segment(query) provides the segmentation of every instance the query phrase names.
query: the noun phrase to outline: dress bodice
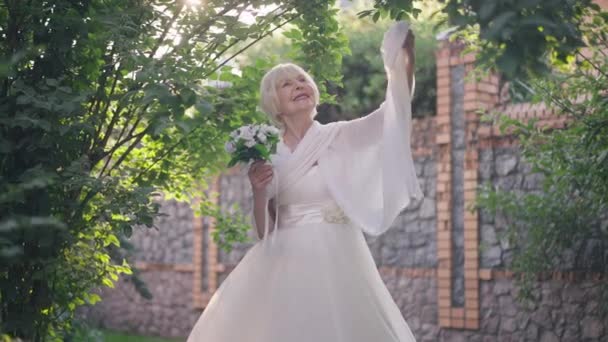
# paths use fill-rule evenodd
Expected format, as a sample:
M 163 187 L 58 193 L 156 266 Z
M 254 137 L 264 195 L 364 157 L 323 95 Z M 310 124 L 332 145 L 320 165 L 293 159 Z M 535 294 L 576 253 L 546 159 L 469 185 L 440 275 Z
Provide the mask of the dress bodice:
M 337 223 L 345 223 L 347 220 L 342 211 L 334 200 L 328 187 L 320 172 L 318 163 L 309 168 L 303 177 L 294 182 L 287 190 L 279 194 L 278 202 L 279 226 L 283 228 L 299 225 L 322 222 Z M 285 145 L 279 144 L 280 153 L 286 153 L 288 158 L 291 153 Z
M 279 198 L 279 205 L 292 204 L 297 204 L 326 201 L 330 201 L 332 198 L 328 188 L 320 174 L 318 164 L 311 167 L 304 177 L 301 178 L 292 185 L 287 191 L 283 192 Z

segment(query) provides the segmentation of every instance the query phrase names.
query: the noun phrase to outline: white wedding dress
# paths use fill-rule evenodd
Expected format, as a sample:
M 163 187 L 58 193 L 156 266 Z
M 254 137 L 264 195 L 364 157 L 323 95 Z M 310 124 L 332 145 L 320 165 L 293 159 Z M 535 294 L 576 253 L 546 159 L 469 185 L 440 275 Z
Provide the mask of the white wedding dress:
M 191 332 L 187 342 L 415 342 L 415 338 L 380 276 L 363 234 L 379 235 L 389 229 L 396 216 L 414 199 L 423 197 L 416 176 L 410 148 L 411 99 L 401 45 L 409 29 L 407 23 L 401 22 L 392 26 L 385 35 L 382 49 L 388 80 L 386 101 L 376 111 L 362 118 L 323 125 L 316 121 L 309 127 L 293 152 L 281 141 L 272 160 L 275 171 L 273 182 L 269 186 L 267 198 L 276 198 L 278 207 L 278 222 L 270 234 L 252 246 L 216 291 Z
M 188 342 L 415 342 L 414 337 L 381 278 L 361 230 L 345 222 L 327 222 L 323 215 L 324 209 L 336 206 L 315 165 L 280 200 L 279 228 L 274 243 L 264 243 L 261 239 L 250 249 L 213 295 L 188 338 Z M 284 150 L 288 148 L 282 144 L 278 147 Z

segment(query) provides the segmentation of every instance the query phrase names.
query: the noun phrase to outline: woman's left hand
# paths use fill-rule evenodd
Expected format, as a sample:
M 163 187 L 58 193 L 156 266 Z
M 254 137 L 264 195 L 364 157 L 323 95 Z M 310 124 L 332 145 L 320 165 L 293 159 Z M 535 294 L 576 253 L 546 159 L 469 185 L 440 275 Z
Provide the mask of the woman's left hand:
M 406 53 L 409 55 L 407 56 L 413 56 L 414 54 L 415 41 L 415 37 L 411 29 L 409 29 L 405 39 L 402 45 L 402 48 L 404 48 Z
M 408 84 L 410 90 L 413 86 L 413 76 L 415 64 L 415 54 L 414 50 L 415 44 L 415 37 L 412 30 L 408 30 L 408 32 L 402 46 L 404 50 L 405 54 L 406 71 L 408 76 Z

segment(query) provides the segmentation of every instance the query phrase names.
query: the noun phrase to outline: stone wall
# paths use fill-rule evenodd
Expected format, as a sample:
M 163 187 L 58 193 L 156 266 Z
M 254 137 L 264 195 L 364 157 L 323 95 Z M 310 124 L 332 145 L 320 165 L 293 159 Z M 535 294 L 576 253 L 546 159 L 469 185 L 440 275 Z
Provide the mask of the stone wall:
M 200 313 L 192 307 L 192 272 L 187 270 L 168 269 L 146 270 L 142 272 L 141 277 L 154 297 L 150 300 L 144 299 L 136 292 L 134 286 L 123 278 L 116 285 L 114 289 L 103 289 L 101 293 L 103 300 L 92 308 L 87 308 L 80 313 L 94 326 L 119 331 L 123 331 L 141 335 L 175 337 L 183 337 L 194 325 Z
M 193 212 L 189 205 L 172 200 L 164 202 L 161 208 L 161 213 L 166 216 L 159 217 L 155 222 L 158 229 L 154 228 L 146 229 L 147 228 L 134 229 L 130 241 L 136 247 L 134 256 L 137 261 L 147 263 L 172 264 L 188 264 L 192 263 L 193 257 L 193 224 L 194 217 Z
M 425 198 L 415 202 L 398 216 L 393 225 L 386 233 L 376 237 L 374 236 L 364 235 L 368 243 L 377 266 L 403 267 L 410 268 L 436 268 L 436 242 L 434 238 L 435 232 L 435 216 L 434 189 L 435 165 L 430 157 L 415 159 L 416 172 Z
M 523 305 L 516 301 L 518 289 L 510 279 L 498 279 L 489 281 L 482 281 L 480 290 L 481 302 L 481 325 L 479 330 L 467 331 L 448 329 L 442 329 L 437 339 L 443 341 L 466 341 L 470 342 L 511 341 L 547 342 L 568 341 L 572 342 L 585 341 L 606 341 L 608 337 L 606 317 L 600 314 L 598 297 L 600 288 L 599 282 L 588 281 L 577 283 L 571 283 L 560 281 L 549 281 L 539 282 L 535 285 L 533 290 L 539 297 L 540 301 L 530 305 Z
M 191 297 L 193 282 L 192 262 L 193 254 L 193 226 L 194 216 L 189 204 L 172 201 L 164 201 L 160 211 L 165 215 L 158 218 L 154 223 L 158 228 L 135 228 L 130 241 L 134 246 L 134 255 L 135 267 L 141 271 L 141 277 L 153 297 L 149 300 L 142 297 L 127 278 L 120 278 L 114 289 L 103 288 L 99 291 L 103 300 L 94 307 L 81 309 L 80 314 L 95 326 L 121 331 L 125 331 L 147 335 L 155 335 L 180 337 L 193 326 L 199 313 L 193 310 Z

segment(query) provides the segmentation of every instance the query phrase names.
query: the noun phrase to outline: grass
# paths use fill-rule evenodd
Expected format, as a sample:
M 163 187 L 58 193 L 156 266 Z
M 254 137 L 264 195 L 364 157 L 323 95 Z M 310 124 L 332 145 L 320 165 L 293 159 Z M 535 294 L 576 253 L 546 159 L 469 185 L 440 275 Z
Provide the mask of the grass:
M 104 341 L 107 342 L 172 342 L 185 341 L 182 339 L 174 339 L 155 337 L 132 335 L 120 332 L 107 331 L 103 331 Z

